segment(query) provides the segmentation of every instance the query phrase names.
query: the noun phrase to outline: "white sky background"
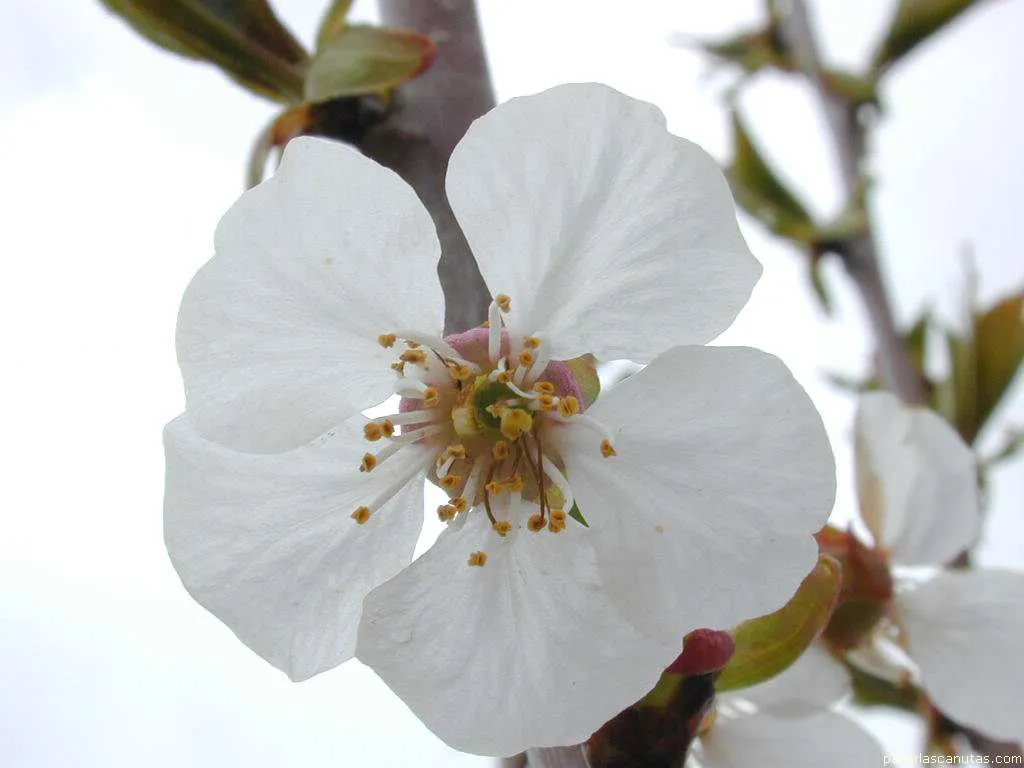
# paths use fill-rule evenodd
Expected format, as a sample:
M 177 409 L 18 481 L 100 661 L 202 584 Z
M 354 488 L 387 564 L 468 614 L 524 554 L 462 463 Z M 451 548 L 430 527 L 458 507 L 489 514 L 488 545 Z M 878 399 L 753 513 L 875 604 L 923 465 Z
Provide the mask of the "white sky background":
M 157 51 L 92 2 L 0 0 L 0 254 L 0 347 L 3 351 L 0 518 L 0 766 L 328 766 L 483 765 L 487 761 L 451 753 L 365 668 L 354 662 L 298 686 L 251 653 L 185 593 L 166 557 L 161 537 L 162 426 L 184 406 L 172 339 L 182 289 L 210 254 L 214 224 L 239 193 L 248 144 L 272 112 L 212 69 Z M 874 202 L 900 317 L 906 321 L 927 304 L 955 318 L 966 244 L 974 246 L 985 303 L 1024 281 L 1023 151 L 1020 139 L 1024 1 L 993 0 L 900 67 L 883 93 L 889 109 L 874 146 L 879 182 Z M 709 75 L 706 60 L 666 43 L 672 31 L 718 36 L 759 20 L 760 0 L 717 2 L 483 2 L 482 17 L 499 100 L 573 80 L 599 80 L 660 105 L 672 129 L 726 158 L 729 138 L 719 96 L 729 78 Z M 836 444 L 844 518 L 852 509 L 848 440 L 852 402 L 823 383 L 821 370 L 864 371 L 869 347 L 859 306 L 838 268 L 827 271 L 840 303 L 837 319 L 827 324 L 814 305 L 798 257 L 749 226 L 750 243 L 766 269 L 753 300 L 722 341 L 762 347 L 781 356 L 814 395 Z M 744 98 L 750 122 L 815 211 L 835 213 L 840 199 L 822 117 L 813 98 L 783 77 L 766 76 Z M 846 66 L 861 61 L 894 3 L 889 0 L 813 1 L 829 57 Z M 1023 474 L 1020 460 L 996 472 L 982 563 L 1021 568 Z M 301 38 L 310 41 L 324 0 L 287 0 L 282 14 Z M 910 730 L 889 719 L 877 724 L 893 751 L 917 751 Z M 1024 421 L 1020 386 L 1002 420 Z M 372 2 L 359 2 L 356 16 L 373 14 Z

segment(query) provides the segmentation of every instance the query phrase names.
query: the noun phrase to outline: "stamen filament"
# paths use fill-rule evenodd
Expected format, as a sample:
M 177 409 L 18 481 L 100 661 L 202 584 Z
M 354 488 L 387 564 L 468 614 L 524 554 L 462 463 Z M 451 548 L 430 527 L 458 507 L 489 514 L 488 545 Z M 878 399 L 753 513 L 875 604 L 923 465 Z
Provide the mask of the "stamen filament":
M 561 493 L 564 499 L 562 507 L 572 509 L 574 502 L 574 496 L 569 483 L 564 475 L 552 461 L 543 455 L 542 460 L 543 468 L 548 477 Z
M 501 311 L 497 299 L 491 303 L 488 313 L 489 328 L 488 339 L 488 355 L 489 359 L 492 364 L 497 362 L 500 355 L 502 322 Z

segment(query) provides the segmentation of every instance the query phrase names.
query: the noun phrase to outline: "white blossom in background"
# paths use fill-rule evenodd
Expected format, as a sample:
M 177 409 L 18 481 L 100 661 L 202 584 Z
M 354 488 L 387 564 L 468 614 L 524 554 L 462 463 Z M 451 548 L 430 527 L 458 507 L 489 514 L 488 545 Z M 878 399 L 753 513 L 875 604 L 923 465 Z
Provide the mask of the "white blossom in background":
M 749 768 L 753 766 L 785 766 L 789 768 L 860 768 L 883 765 L 884 753 L 874 737 L 852 720 L 832 709 L 850 695 L 851 689 L 849 673 L 821 644 L 815 643 L 789 668 L 771 680 L 748 689 L 720 695 L 717 700 L 718 711 L 711 727 L 695 741 L 690 765 L 696 768 Z
M 465 751 L 504 756 L 528 747 L 577 743 L 650 689 L 695 627 L 729 627 L 785 604 L 817 559 L 814 538 L 834 503 L 834 464 L 819 415 L 786 368 L 774 357 L 752 349 L 702 347 L 732 323 L 761 272 L 740 235 L 728 186 L 713 160 L 696 146 L 667 132 L 661 112 L 602 85 L 569 85 L 507 103 L 475 122 L 451 157 L 447 193 L 494 297 L 488 327 L 442 339 L 442 296 L 435 272 L 440 247 L 430 218 L 411 189 L 394 174 L 341 144 L 309 138 L 290 142 L 276 176 L 243 196 L 219 223 L 215 257 L 198 273 L 183 299 L 177 337 L 188 407 L 167 429 L 166 542 L 188 591 L 254 650 L 295 679 L 308 678 L 355 655 L 371 666 L 444 741 Z M 409 565 L 421 524 L 425 476 L 449 493 L 437 514 L 449 524 L 432 548 Z M 648 366 L 590 403 L 585 354 L 603 360 L 630 358 Z M 403 399 L 396 413 L 368 420 L 360 413 L 396 393 Z
M 906 651 L 916 666 L 920 682 L 935 705 L 955 721 L 998 739 L 1024 741 L 1024 710 L 1018 701 L 1024 686 L 1024 574 L 998 570 L 943 570 L 922 584 L 903 583 L 894 598 L 893 617 Z M 855 436 L 857 477 L 862 513 L 879 546 L 886 550 L 894 566 L 943 566 L 974 543 L 979 531 L 980 518 L 975 457 L 951 426 L 930 409 L 907 407 L 889 393 L 873 393 L 862 396 L 856 419 Z

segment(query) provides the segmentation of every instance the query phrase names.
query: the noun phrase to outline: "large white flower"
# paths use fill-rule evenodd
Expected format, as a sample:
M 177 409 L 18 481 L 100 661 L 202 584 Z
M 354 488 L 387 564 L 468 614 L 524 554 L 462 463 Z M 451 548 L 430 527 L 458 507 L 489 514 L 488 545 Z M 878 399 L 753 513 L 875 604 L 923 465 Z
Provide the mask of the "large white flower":
M 1024 666 L 1019 653 L 1024 644 L 1024 574 L 993 570 L 956 571 L 947 570 L 919 585 L 904 585 L 893 600 L 894 619 L 901 629 L 906 650 L 918 668 L 922 686 L 939 709 L 956 721 L 999 739 L 1024 740 L 1024 708 L 1019 705 L 1020 692 L 1024 689 Z M 975 458 L 956 432 L 938 415 L 927 409 L 906 407 L 888 393 L 871 393 L 861 398 L 856 420 L 857 474 L 863 515 L 879 545 L 888 551 L 894 565 L 942 566 L 975 541 L 980 523 Z
M 699 347 L 732 322 L 760 273 L 738 230 L 727 185 L 712 159 L 692 144 L 668 133 L 659 110 L 602 86 L 574 84 L 509 102 L 475 122 L 451 158 L 446 191 L 495 298 L 488 327 L 442 339 L 442 297 L 435 273 L 439 247 L 430 217 L 399 177 L 342 145 L 309 138 L 291 142 L 275 177 L 245 194 L 224 217 L 216 233 L 216 255 L 198 274 L 184 297 L 177 336 L 188 410 L 167 428 L 166 541 L 186 588 L 252 648 L 297 680 L 357 656 L 371 666 L 437 734 L 457 748 L 491 755 L 579 741 L 649 689 L 695 627 L 727 627 L 776 609 L 790 597 L 818 556 L 813 538 L 833 505 L 834 467 L 820 418 L 781 362 L 753 349 Z M 580 362 L 561 362 L 586 353 L 651 363 L 590 405 Z M 437 511 L 448 527 L 428 553 L 408 565 L 421 522 L 423 477 L 441 485 L 451 499 Z M 359 413 L 396 392 L 402 399 L 396 413 L 368 421 Z

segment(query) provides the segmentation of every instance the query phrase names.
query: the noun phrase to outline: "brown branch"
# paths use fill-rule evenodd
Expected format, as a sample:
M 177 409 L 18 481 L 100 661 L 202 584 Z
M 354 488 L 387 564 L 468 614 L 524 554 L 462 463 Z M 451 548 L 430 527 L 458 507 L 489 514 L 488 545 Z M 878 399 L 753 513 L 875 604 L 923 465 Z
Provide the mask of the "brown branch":
M 895 322 L 880 270 L 878 251 L 869 222 L 864 232 L 850 240 L 840 253 L 847 271 L 858 289 L 871 325 L 876 344 L 881 378 L 887 387 L 907 403 L 920 404 L 924 402 L 924 389 L 921 376 L 913 364 Z M 787 9 L 779 20 L 781 30 L 796 62 L 816 89 L 822 102 L 833 138 L 845 194 L 851 203 L 860 194 L 863 181 L 862 165 L 866 147 L 866 136 L 860 117 L 861 106 L 829 90 L 826 85 L 816 39 L 810 27 L 804 0 L 789 0 Z
M 431 36 L 437 44 L 437 56 L 426 73 L 402 86 L 397 93 L 395 105 L 384 121 L 371 129 L 360 144 L 364 153 L 396 171 L 413 186 L 436 223 L 443 252 L 438 269 L 446 301 L 445 332 L 450 333 L 478 325 L 485 319 L 490 297 L 462 231 L 453 215 L 444 192 L 444 178 L 450 153 L 473 120 L 494 106 L 494 98 L 474 1 L 466 0 L 378 0 L 383 25 L 409 29 Z

